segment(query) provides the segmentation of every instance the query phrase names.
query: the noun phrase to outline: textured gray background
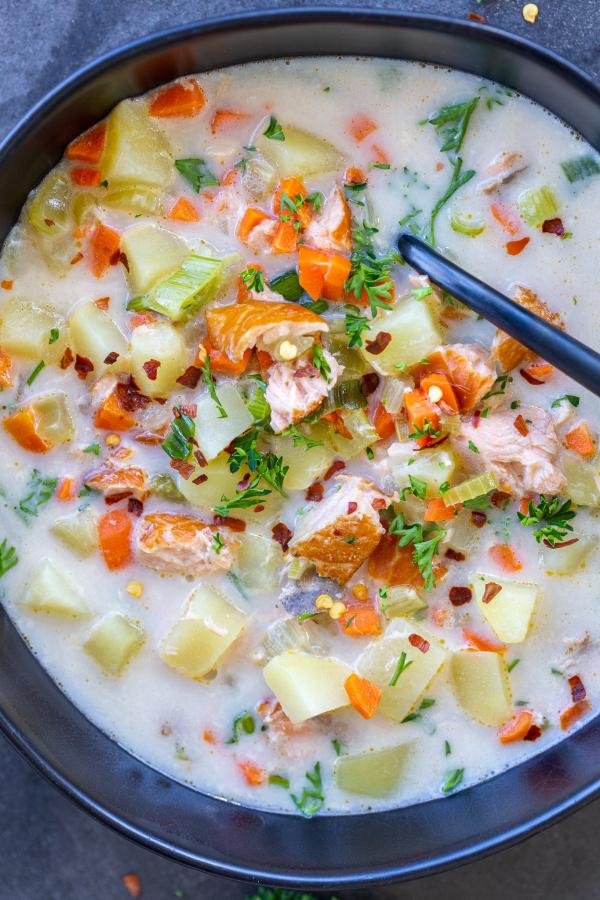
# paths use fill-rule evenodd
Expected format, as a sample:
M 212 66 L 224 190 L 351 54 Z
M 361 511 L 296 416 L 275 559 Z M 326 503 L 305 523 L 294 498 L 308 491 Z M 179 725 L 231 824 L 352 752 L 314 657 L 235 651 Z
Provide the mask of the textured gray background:
M 142 880 L 144 900 L 164 900 L 181 897 L 193 900 L 241 900 L 254 892 L 247 887 L 207 876 L 151 854 L 100 825 L 72 805 L 42 779 L 5 743 L 0 741 L 0 900 L 117 900 L 128 896 L 120 881 L 122 873 L 137 872 Z M 201 0 L 0 0 L 0 134 L 5 134 L 34 102 L 66 75 L 104 51 L 152 31 L 212 15 L 255 8 L 290 5 L 267 0 L 223 0 L 218 4 Z M 522 896 L 535 900 L 573 897 L 582 900 L 600 897 L 597 842 L 600 825 L 600 804 L 596 803 L 520 846 L 454 872 L 395 887 L 383 888 L 367 893 L 343 894 L 344 900 L 361 897 L 402 900 L 469 900 L 482 897 L 493 900 Z M 565 55 L 595 76 L 600 77 L 600 31 L 597 18 L 600 0 L 538 0 L 541 15 L 533 27 L 522 20 L 520 0 L 433 0 L 413 0 L 403 3 L 347 0 L 344 5 L 369 5 L 451 15 L 463 20 L 471 9 L 486 15 L 488 23 L 526 36 Z

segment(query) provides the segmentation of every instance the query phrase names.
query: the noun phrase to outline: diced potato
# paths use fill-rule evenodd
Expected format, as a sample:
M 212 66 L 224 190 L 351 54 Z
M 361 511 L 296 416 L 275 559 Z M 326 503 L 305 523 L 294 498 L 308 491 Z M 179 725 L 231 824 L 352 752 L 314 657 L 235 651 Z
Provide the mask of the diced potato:
M 380 354 L 371 354 L 364 346 L 361 351 L 369 364 L 378 372 L 385 375 L 398 375 L 399 369 L 394 367 L 400 364 L 407 367 L 414 366 L 436 348 L 441 342 L 441 334 L 428 304 L 424 301 L 408 299 L 400 302 L 396 308 L 379 316 L 371 327 L 373 335 L 379 332 L 391 333 L 392 339 Z
M 69 224 L 69 213 L 72 191 L 72 187 L 68 177 L 65 172 L 51 171 L 37 188 L 27 206 L 27 213 L 29 221 L 35 230 L 45 235 L 57 235 L 65 232 Z
M 283 457 L 283 461 L 289 468 L 285 481 L 286 490 L 303 490 L 307 488 L 324 474 L 330 466 L 334 458 L 334 454 L 328 445 L 323 442 L 318 446 L 307 449 L 306 443 L 295 446 L 292 437 L 286 436 L 277 436 L 272 439 L 271 444 L 274 452 L 278 455 Z M 306 434 L 317 441 L 322 439 L 316 435 L 312 433 L 314 429 L 307 429 Z
M 275 171 L 273 167 L 262 158 L 253 154 L 246 162 L 241 181 L 244 189 L 252 199 L 259 200 L 272 193 L 275 186 Z
M 247 615 L 236 607 L 210 586 L 204 585 L 195 589 L 186 603 L 182 617 L 178 619 L 169 631 L 162 642 L 160 650 L 161 657 L 165 663 L 182 675 L 194 679 L 200 679 L 215 667 L 220 659 L 244 629 L 248 620 Z
M 0 310 L 0 345 L 7 353 L 38 361 L 42 360 L 47 363 L 54 362 L 57 356 L 56 343 L 49 344 L 51 329 L 56 328 L 60 330 L 61 323 L 55 312 L 48 308 L 38 306 L 31 302 L 15 298 L 2 303 Z
M 160 191 L 140 185 L 133 187 L 108 192 L 102 196 L 102 204 L 107 207 L 119 209 L 132 215 L 138 215 L 161 216 L 163 211 L 162 196 Z
M 598 541 L 596 537 L 588 537 L 578 536 L 577 542 L 566 546 L 553 548 L 544 546 L 540 549 L 545 570 L 550 574 L 563 575 L 570 575 L 583 565 L 588 555 L 597 545 Z
M 97 517 L 89 507 L 67 516 L 57 519 L 51 527 L 52 533 L 67 546 L 82 558 L 90 556 L 98 547 Z
M 114 109 L 108 118 L 105 149 L 102 162 L 102 169 L 111 189 L 116 185 L 131 187 L 146 185 L 164 188 L 170 183 L 174 172 L 173 160 L 167 138 L 149 116 L 146 105 L 138 100 L 125 100 Z
M 84 644 L 85 650 L 98 664 L 107 675 L 119 676 L 131 660 L 139 652 L 145 641 L 145 634 L 140 625 L 118 611 L 111 611 L 102 617 L 92 628 L 89 635 Z
M 62 392 L 50 392 L 36 397 L 30 404 L 34 411 L 36 422 L 36 430 L 38 434 L 44 441 L 53 446 L 71 441 L 75 434 L 75 428 L 68 404 L 67 395 Z
M 450 663 L 450 674 L 457 700 L 467 713 L 483 725 L 498 726 L 510 718 L 512 713 L 510 688 L 506 663 L 502 655 L 495 652 L 480 652 L 469 650 L 453 653 Z
M 600 467 L 597 462 L 583 460 L 577 453 L 565 451 L 562 456 L 562 467 L 567 480 L 566 496 L 578 505 L 596 508 L 600 508 Z
M 243 533 L 237 535 L 240 542 L 236 555 L 236 559 L 233 571 L 239 578 L 246 589 L 256 592 L 272 593 L 278 590 L 281 576 L 281 568 L 283 564 L 283 552 L 280 545 L 269 536 L 261 532 L 250 529 L 246 529 Z
M 400 723 L 417 704 L 433 678 L 445 661 L 447 653 L 437 641 L 419 628 L 417 634 L 429 641 L 429 649 L 424 653 L 409 642 L 408 634 L 400 633 L 388 635 L 370 644 L 358 660 L 357 667 L 359 673 L 380 687 L 383 691 L 378 712 Z M 399 661 L 403 653 L 405 654 L 405 667 L 394 685 L 389 685 L 394 678 Z
M 388 453 L 392 474 L 399 488 L 410 486 L 409 476 L 425 482 L 427 486 L 427 498 L 439 495 L 439 487 L 445 482 L 451 481 L 457 466 L 457 461 L 454 453 L 441 447 L 422 450 L 415 452 L 415 448 L 405 444 L 395 443 L 388 448 Z
M 126 229 L 122 237 L 122 249 L 127 258 L 129 270 L 128 280 L 131 291 L 135 294 L 145 293 L 159 280 L 166 277 L 179 266 L 189 251 L 185 242 L 175 235 L 162 228 L 150 223 L 142 223 Z
M 109 370 L 114 373 L 122 371 L 127 367 L 128 345 L 124 336 L 113 320 L 106 311 L 99 309 L 93 302 L 78 304 L 71 316 L 69 322 L 70 333 L 74 352 L 90 360 L 94 366 L 93 376 L 97 378 Z M 117 361 L 109 367 L 104 361 L 108 355 L 113 352 L 120 354 Z
M 89 615 L 89 609 L 82 596 L 70 579 L 62 573 L 52 561 L 46 558 L 42 560 L 32 580 L 26 590 L 22 601 L 25 606 L 34 611 L 69 617 L 83 617 Z
M 344 425 L 352 436 L 350 439 L 336 432 L 329 424 L 319 423 L 314 429 L 316 439 L 323 440 L 333 450 L 334 454 L 347 460 L 353 458 L 365 450 L 365 448 L 379 439 L 379 435 L 374 427 L 369 421 L 367 414 L 363 409 L 343 409 L 343 415 Z
M 73 270 L 72 261 L 81 248 L 81 242 L 76 240 L 69 232 L 52 236 L 44 234 L 36 234 L 36 244 L 40 254 L 47 267 L 60 278 Z
M 524 640 L 529 629 L 540 590 L 537 584 L 504 580 L 494 576 L 477 574 L 473 578 L 472 586 L 475 599 L 484 617 L 501 641 L 505 643 L 519 643 Z M 502 588 L 492 599 L 484 604 L 483 599 L 486 584 L 492 582 Z
M 406 761 L 409 745 L 404 744 L 395 747 L 391 747 L 380 750 L 351 755 L 344 755 L 337 758 L 334 764 L 334 776 L 337 787 L 347 792 L 375 797 L 387 797 L 396 790 Z
M 340 170 L 344 165 L 344 156 L 339 150 L 326 140 L 308 132 L 288 124 L 280 123 L 285 137 L 283 141 L 269 139 L 263 134 L 269 121 L 265 120 L 254 140 L 254 145 L 267 161 L 275 167 L 279 175 L 283 177 L 293 176 L 306 177 Z
M 225 382 L 218 385 L 216 393 L 226 413 L 226 417 L 221 417 L 218 407 L 212 398 L 207 394 L 197 403 L 196 432 L 196 438 L 200 449 L 207 460 L 212 460 L 237 437 L 249 428 L 253 423 L 253 417 L 249 412 L 239 390 L 232 382 Z
M 293 723 L 297 724 L 311 718 L 349 705 L 349 698 L 344 686 L 346 680 L 352 671 L 346 664 L 332 657 L 320 657 L 297 651 L 287 651 L 271 659 L 263 671 L 265 680 L 269 688 L 274 693 L 284 712 Z
M 186 368 L 186 352 L 184 343 L 180 334 L 169 322 L 157 322 L 152 324 L 139 326 L 133 330 L 131 341 L 131 371 L 136 383 L 144 395 L 151 397 L 165 397 L 175 388 L 176 380 Z M 150 379 L 144 368 L 144 364 L 153 359 L 160 363 L 154 380 Z

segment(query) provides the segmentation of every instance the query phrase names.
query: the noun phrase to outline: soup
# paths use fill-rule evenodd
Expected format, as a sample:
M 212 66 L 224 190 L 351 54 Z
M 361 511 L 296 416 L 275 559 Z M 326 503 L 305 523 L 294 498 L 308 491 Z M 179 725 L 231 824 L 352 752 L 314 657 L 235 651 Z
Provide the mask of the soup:
M 597 510 L 600 505 L 596 399 L 403 264 L 394 247 L 399 229 L 410 229 L 538 315 L 596 344 L 600 186 L 600 162 L 589 146 L 544 110 L 496 84 L 424 65 L 367 59 L 277 60 L 192 76 L 115 107 L 106 120 L 69 144 L 64 158 L 31 195 L 3 250 L 0 275 L 1 497 L 0 572 L 4 606 L 45 668 L 81 710 L 129 751 L 171 776 L 220 797 L 309 816 L 321 811 L 352 812 L 413 803 L 459 790 L 546 748 L 590 716 L 598 694 Z

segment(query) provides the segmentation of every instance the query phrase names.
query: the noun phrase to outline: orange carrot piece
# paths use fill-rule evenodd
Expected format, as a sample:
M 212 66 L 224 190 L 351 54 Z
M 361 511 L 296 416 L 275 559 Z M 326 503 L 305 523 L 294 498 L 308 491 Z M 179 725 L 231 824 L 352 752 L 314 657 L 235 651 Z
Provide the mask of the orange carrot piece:
M 344 177 L 346 183 L 351 184 L 361 184 L 367 181 L 367 177 L 365 173 L 361 168 L 355 166 L 351 166 L 346 169 Z
M 250 293 L 243 281 L 240 274 L 238 277 L 237 296 L 237 302 L 243 302 L 250 299 Z M 263 267 L 257 263 L 249 263 L 245 269 L 254 270 L 259 272 L 263 272 Z
M 437 373 L 431 373 L 426 375 L 421 379 L 420 386 L 427 394 L 429 399 L 432 399 L 429 393 L 430 388 L 439 389 L 442 393 L 441 399 L 431 402 L 442 403 L 448 408 L 449 413 L 458 413 L 460 410 L 460 405 L 455 392 L 448 378 L 445 374 Z
M 513 743 L 524 739 L 533 724 L 533 713 L 528 710 L 519 710 L 511 720 L 499 729 L 498 736 L 500 743 L 505 744 Z
M 66 157 L 70 160 L 83 162 L 92 165 L 96 165 L 100 162 L 104 149 L 106 134 L 106 123 L 100 123 L 78 137 L 67 146 Z
M 27 406 L 22 409 L 10 415 L 3 420 L 3 425 L 5 429 L 18 444 L 25 449 L 31 452 L 40 453 L 44 453 L 50 450 L 52 445 L 42 438 L 38 433 L 38 421 L 32 406 Z
M 519 255 L 523 251 L 530 241 L 530 238 L 528 236 L 515 240 L 507 242 L 505 246 L 506 251 L 509 255 L 514 256 Z
M 564 439 L 564 443 L 566 447 L 584 458 L 588 458 L 594 456 L 596 452 L 596 444 L 591 434 L 587 423 L 583 422 L 578 425 L 566 434 Z
M 298 233 L 291 222 L 279 221 L 272 243 L 272 252 L 276 254 L 286 254 L 295 252 L 297 247 Z
M 568 730 L 576 722 L 592 707 L 589 701 L 584 699 L 576 702 L 561 712 L 559 716 L 561 728 L 564 731 Z
M 248 348 L 240 361 L 233 361 L 222 351 L 211 346 L 206 338 L 202 345 L 209 355 L 211 364 L 211 370 L 215 373 L 234 376 L 238 376 L 244 373 L 248 366 L 252 352 L 252 348 Z
M 274 361 L 273 357 L 267 351 L 260 349 L 256 348 L 255 351 L 256 357 L 261 374 L 265 375 L 269 368 L 273 365 Z
M 382 695 L 382 690 L 376 685 L 367 679 L 361 677 L 353 672 L 345 681 L 344 686 L 350 700 L 351 704 L 363 718 L 368 719 L 372 718 L 375 714 L 379 705 Z
M 340 254 L 334 253 L 329 257 L 329 263 L 325 276 L 323 290 L 323 297 L 328 300 L 334 301 L 341 300 L 344 295 L 345 285 L 350 274 L 351 266 L 350 259 Z
M 395 417 L 389 412 L 385 408 L 380 402 L 375 411 L 373 419 L 373 424 L 381 440 L 386 440 L 395 435 Z
M 378 610 L 372 605 L 361 603 L 360 605 L 349 604 L 339 620 L 341 628 L 342 634 L 352 637 L 361 637 L 372 636 L 381 634 L 382 630 L 380 616 Z
M 140 898 L 142 895 L 142 887 L 139 875 L 132 873 L 122 875 L 122 881 L 124 886 L 132 898 Z
M 58 489 L 55 495 L 58 501 L 67 502 L 75 498 L 75 480 L 68 476 L 61 479 Z
M 112 431 L 127 431 L 134 427 L 136 421 L 134 417 L 130 412 L 123 408 L 119 402 L 118 396 L 115 392 L 111 392 L 106 398 L 95 414 L 94 421 L 95 428 Z
M 104 276 L 110 266 L 116 264 L 119 260 L 120 236 L 116 231 L 101 223 L 96 226 L 90 238 L 91 269 L 92 273 L 96 278 L 100 278 Z
M 491 204 L 490 210 L 493 216 L 507 233 L 512 236 L 516 236 L 519 232 L 521 227 L 520 221 L 514 212 L 506 204 L 499 202 L 495 202 Z
M 205 729 L 202 736 L 204 741 L 209 744 L 214 745 L 217 743 L 216 738 L 214 732 L 210 729 Z
M 281 195 L 285 194 L 295 203 L 298 197 L 305 199 L 307 195 L 306 187 L 304 183 L 301 179 L 294 177 L 288 177 L 282 179 L 274 195 L 273 202 L 273 210 L 276 215 L 286 215 L 290 213 L 286 206 L 282 211 L 281 200 Z
M 428 500 L 424 516 L 424 521 L 429 522 L 435 522 L 451 520 L 455 517 L 462 507 L 462 504 L 458 504 L 447 506 L 444 503 L 443 498 L 438 497 Z
M 120 509 L 113 509 L 100 516 L 98 522 L 98 530 L 99 544 L 107 567 L 112 571 L 120 569 L 132 562 L 132 552 L 130 543 L 132 528 L 132 521 L 127 511 Z
M 200 216 L 194 204 L 187 198 L 183 196 L 178 199 L 169 212 L 166 217 L 171 220 L 187 222 L 195 222 L 200 220 Z
M 300 245 L 298 253 L 298 270 L 299 282 L 301 286 L 309 295 L 313 300 L 317 300 L 321 298 L 324 286 L 326 270 L 328 263 L 328 256 L 325 252 L 311 248 L 305 245 Z
M 245 211 L 237 227 L 237 236 L 241 242 L 246 242 L 256 226 L 271 218 L 267 213 L 260 209 L 248 207 Z
M 378 128 L 377 123 L 367 115 L 360 113 L 351 118 L 348 126 L 348 130 L 351 136 L 359 143 L 363 141 Z
M 501 568 L 507 572 L 515 572 L 522 569 L 522 564 L 516 555 L 512 547 L 506 544 L 495 544 L 489 548 L 488 553 L 492 560 Z
M 238 762 L 238 767 L 246 782 L 250 786 L 254 787 L 262 785 L 265 780 L 265 771 L 251 761 L 246 760 Z
M 5 290 L 11 290 L 13 287 L 13 283 L 14 283 L 12 279 L 3 279 L 0 283 L 0 287 L 1 287 Z
M 439 428 L 440 418 L 436 408 L 422 388 L 417 388 L 404 394 L 404 404 L 411 433 L 417 431 L 424 431 L 428 424 L 431 430 L 437 432 Z M 426 435 L 415 440 L 420 447 L 427 446 L 434 442 L 437 438 Z
M 390 165 L 390 159 L 386 151 L 377 144 L 373 144 L 372 149 L 373 154 L 374 162 L 381 165 Z
M 213 115 L 210 126 L 213 134 L 215 134 L 219 131 L 228 130 L 234 127 L 243 121 L 249 119 L 249 114 L 229 109 L 217 109 Z
M 536 380 L 544 382 L 550 378 L 554 372 L 554 367 L 550 364 L 544 361 L 536 361 L 524 367 L 523 370 L 527 375 Z
M 4 389 L 12 386 L 13 382 L 12 359 L 6 352 L 0 349 L 0 388 Z
M 149 114 L 154 117 L 166 118 L 177 117 L 191 117 L 196 115 L 204 108 L 206 101 L 205 95 L 203 90 L 196 80 L 190 79 L 184 82 L 178 82 L 167 87 L 154 96 L 149 108 Z
M 78 186 L 85 187 L 95 187 L 99 185 L 101 180 L 101 173 L 98 169 L 82 166 L 77 166 L 71 169 L 70 176 L 73 183 Z
M 506 651 L 505 645 L 491 638 L 481 635 L 466 628 L 463 628 L 462 631 L 465 641 L 472 647 L 477 650 L 481 651 L 502 653 Z

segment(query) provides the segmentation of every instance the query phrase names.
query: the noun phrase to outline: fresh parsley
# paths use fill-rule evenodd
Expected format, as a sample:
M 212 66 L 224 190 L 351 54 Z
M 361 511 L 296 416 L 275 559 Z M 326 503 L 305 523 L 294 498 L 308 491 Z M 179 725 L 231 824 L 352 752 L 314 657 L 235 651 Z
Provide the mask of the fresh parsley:
M 40 507 L 49 501 L 53 496 L 58 484 L 58 478 L 52 477 L 45 477 L 36 469 L 33 470 L 26 488 L 27 494 L 19 501 L 18 508 L 19 514 L 27 520 L 38 515 Z
M 527 514 L 518 513 L 518 518 L 523 526 L 535 526 L 534 536 L 539 544 L 543 540 L 552 547 L 564 540 L 568 533 L 574 531 L 570 522 L 576 514 L 572 507 L 571 500 L 562 501 L 558 496 L 548 497 L 542 494 L 539 498 L 539 502 L 535 504 L 533 500 L 529 502 Z
M 418 124 L 430 124 L 434 126 L 436 133 L 441 141 L 441 151 L 456 153 L 460 150 L 464 140 L 470 119 L 479 101 L 477 96 L 468 101 L 443 106 Z
M 452 163 L 452 175 L 447 188 L 443 195 L 437 200 L 430 214 L 428 226 L 425 236 L 428 242 L 431 246 L 435 246 L 435 224 L 439 213 L 457 191 L 475 176 L 475 170 L 471 169 L 462 172 L 462 158 L 458 157 Z
M 315 815 L 323 806 L 325 799 L 323 789 L 320 764 L 318 761 L 311 772 L 306 772 L 305 776 L 310 786 L 304 786 L 302 793 L 299 797 L 294 794 L 290 794 L 291 799 L 298 810 L 305 816 L 309 818 Z
M 58 328 L 52 328 L 50 331 L 48 343 L 50 345 L 54 343 L 59 339 L 60 333 Z
M 428 419 L 424 419 L 422 426 L 414 425 L 413 427 L 413 431 L 409 433 L 408 437 L 412 440 L 417 440 L 426 437 L 433 438 L 435 439 L 441 437 L 441 431 L 436 429 Z
M 215 404 L 219 413 L 219 418 L 227 418 L 228 415 L 224 407 L 217 394 L 215 381 L 211 369 L 210 357 L 207 353 L 203 366 L 201 368 L 204 382 L 208 390 L 209 395 Z
M 219 181 L 213 173 L 209 170 L 203 158 L 183 158 L 175 160 L 175 167 L 180 174 L 188 181 L 196 193 L 200 193 L 201 189 L 206 187 L 219 185 Z
M 40 361 L 35 367 L 27 378 L 26 382 L 28 386 L 31 386 L 34 381 L 45 367 L 45 361 Z
M 397 662 L 395 669 L 389 682 L 389 686 L 393 687 L 396 685 L 401 674 L 412 664 L 412 660 L 407 661 L 406 656 L 407 658 L 406 652 L 403 650 Z
M 213 542 L 212 546 L 215 553 L 216 553 L 218 556 L 225 545 L 223 539 L 218 531 L 213 534 Z
M 441 787 L 442 792 L 447 794 L 453 791 L 462 783 L 464 776 L 464 768 L 454 769 L 447 773 Z
M 262 134 L 269 139 L 279 141 L 285 141 L 285 135 L 281 126 L 275 117 L 271 114 L 268 126 Z
M 482 402 L 496 396 L 505 394 L 508 386 L 514 379 L 507 373 L 503 373 L 497 377 L 490 391 L 485 394 L 482 398 Z
M 433 560 L 440 544 L 447 532 L 436 524 L 426 526 L 419 523 L 407 525 L 401 512 L 392 521 L 389 528 L 389 533 L 398 537 L 398 543 L 401 548 L 413 544 L 413 556 L 416 564 L 423 578 L 425 589 L 429 591 L 433 589 L 436 583 L 433 571 Z
M 243 284 L 248 291 L 254 291 L 258 293 L 263 292 L 265 287 L 263 274 L 261 270 L 251 266 L 244 269 L 241 273 L 240 277 Z
M 18 564 L 18 558 L 15 547 L 8 544 L 6 537 L 0 544 L 0 578 L 4 575 L 12 568 Z
M 371 315 L 375 316 L 377 308 L 388 309 L 393 295 L 393 284 L 390 273 L 392 265 L 399 263 L 401 259 L 397 253 L 392 253 L 379 257 L 373 241 L 374 235 L 378 233 L 378 229 L 363 220 L 362 225 L 355 221 L 352 230 L 352 235 L 354 248 L 351 257 L 351 270 L 345 286 L 346 292 L 354 295 L 358 300 L 365 293 L 369 303 Z
M 282 775 L 275 773 L 269 775 L 268 780 L 269 784 L 272 784 L 283 788 L 288 791 L 290 787 L 290 782 L 288 778 Z
M 312 362 L 314 366 L 319 372 L 328 384 L 331 379 L 331 367 L 324 354 L 322 347 L 315 342 L 312 347 Z
M 178 413 L 172 421 L 169 433 L 162 443 L 162 449 L 171 459 L 186 460 L 192 451 L 195 432 L 195 422 L 191 417 L 179 410 Z
M 476 454 L 480 453 L 478 448 L 473 441 L 469 439 L 467 443 L 468 449 L 472 452 Z
M 231 737 L 225 742 L 228 744 L 234 744 L 239 742 L 240 737 L 247 733 L 249 735 L 255 733 L 255 721 L 252 715 L 247 712 L 243 712 L 234 718 Z
M 404 487 L 401 492 L 400 498 L 403 502 L 409 494 L 411 494 L 420 499 L 425 501 L 427 490 L 427 484 L 426 482 L 411 475 L 408 475 L 410 484 Z
M 363 333 L 370 330 L 369 318 L 361 314 L 359 307 L 349 304 L 345 306 L 345 329 L 349 339 L 348 346 L 350 348 L 363 346 Z
M 218 515 L 228 516 L 230 509 L 243 508 L 250 508 L 257 504 L 261 499 L 270 494 L 272 487 L 284 496 L 283 483 L 289 467 L 283 465 L 283 459 L 270 452 L 261 456 L 255 466 L 254 476 L 247 485 L 232 498 L 228 498 L 223 494 L 220 504 L 214 508 Z M 263 481 L 267 483 L 270 487 L 260 487 Z
M 99 456 L 101 452 L 101 446 L 97 441 L 85 447 L 82 452 L 87 454 L 91 454 L 97 456 Z
M 292 438 L 293 444 L 296 447 L 304 445 L 306 450 L 308 450 L 319 446 L 323 446 L 323 442 L 312 439 L 299 430 L 298 426 L 291 424 L 283 433 L 282 431 L 283 436 L 288 436 Z
M 550 404 L 551 408 L 556 408 L 560 406 L 561 402 L 568 401 L 573 407 L 577 408 L 580 402 L 580 398 L 576 395 L 569 395 L 567 394 L 553 400 Z

